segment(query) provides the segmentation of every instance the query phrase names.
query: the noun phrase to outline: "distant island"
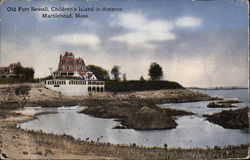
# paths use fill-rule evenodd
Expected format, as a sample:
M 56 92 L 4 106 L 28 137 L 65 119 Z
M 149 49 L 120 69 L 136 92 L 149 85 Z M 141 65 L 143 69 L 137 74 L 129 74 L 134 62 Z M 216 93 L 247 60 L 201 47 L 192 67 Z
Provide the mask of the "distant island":
M 224 90 L 239 89 L 248 89 L 248 87 L 240 86 L 226 86 L 222 87 L 186 87 L 189 89 L 195 89 L 210 90 Z

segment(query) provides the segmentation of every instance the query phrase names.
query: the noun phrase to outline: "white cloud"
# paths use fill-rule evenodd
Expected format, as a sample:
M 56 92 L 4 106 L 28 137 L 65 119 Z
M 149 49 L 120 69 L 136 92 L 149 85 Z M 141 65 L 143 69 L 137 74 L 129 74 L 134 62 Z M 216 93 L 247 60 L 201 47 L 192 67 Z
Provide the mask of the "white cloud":
M 52 40 L 59 43 L 64 44 L 71 45 L 76 47 L 83 46 L 92 49 L 98 49 L 98 47 L 101 42 L 101 41 L 98 36 L 94 34 L 89 34 L 83 33 L 81 34 L 68 34 L 60 35 L 56 37 L 55 36 Z
M 125 14 L 120 14 L 116 19 L 111 22 L 111 26 L 120 26 L 128 30 L 130 32 L 123 34 L 114 36 L 109 39 L 111 40 L 128 44 L 133 46 L 140 46 L 150 48 L 154 48 L 155 46 L 156 45 L 151 42 L 158 41 L 164 41 L 168 40 L 175 39 L 175 35 L 169 31 L 173 28 L 173 26 L 170 22 L 163 20 L 150 20 L 142 14 L 140 13 L 127 13 Z
M 82 22 L 81 24 L 85 27 L 94 27 L 101 26 L 101 24 L 96 21 L 94 21 L 90 19 L 87 19 L 83 21 Z
M 203 57 L 199 57 L 195 56 L 191 57 L 185 57 L 187 58 L 177 56 L 171 60 L 168 64 L 168 69 L 167 73 L 168 77 L 169 78 L 178 82 L 186 86 L 194 86 L 198 84 L 203 87 L 203 84 L 209 84 L 212 82 L 213 76 L 211 76 L 215 73 L 216 67 L 216 62 L 214 58 L 215 57 L 211 57 L 207 56 L 206 59 Z
M 176 26 L 185 27 L 197 27 L 201 25 L 202 24 L 202 20 L 198 18 L 192 17 L 182 17 L 176 20 Z

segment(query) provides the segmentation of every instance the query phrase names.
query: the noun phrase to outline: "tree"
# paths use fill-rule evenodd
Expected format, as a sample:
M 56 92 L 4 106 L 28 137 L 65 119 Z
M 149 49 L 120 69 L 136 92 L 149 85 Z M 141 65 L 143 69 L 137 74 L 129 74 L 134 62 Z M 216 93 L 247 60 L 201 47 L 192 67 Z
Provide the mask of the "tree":
M 154 62 L 155 63 L 151 63 L 149 71 L 149 75 L 151 80 L 161 80 L 163 78 L 163 74 L 162 67 L 158 64 Z
M 25 68 L 21 66 L 18 66 L 13 69 L 15 74 L 17 75 L 21 75 L 25 81 L 30 81 L 34 79 L 34 70 L 33 68 L 25 67 Z
M 123 81 L 127 81 L 126 74 L 124 72 L 123 77 Z
M 34 79 L 34 69 L 32 68 L 25 67 L 23 70 L 24 79 L 27 81 L 30 81 Z
M 119 72 L 120 68 L 120 66 L 116 65 L 112 68 L 111 72 L 112 76 L 113 74 L 114 80 L 120 80 L 120 76 L 119 78 L 120 74 L 120 70 Z
M 144 77 L 142 75 L 140 78 L 140 81 L 145 81 Z
M 21 66 L 15 66 L 17 67 L 13 68 L 13 70 L 16 75 L 20 75 L 24 73 L 23 72 L 24 68 Z
M 109 74 L 107 70 L 99 66 L 93 65 L 88 65 L 87 68 L 89 71 L 93 72 L 93 73 L 97 78 L 99 80 L 108 80 L 110 79 Z

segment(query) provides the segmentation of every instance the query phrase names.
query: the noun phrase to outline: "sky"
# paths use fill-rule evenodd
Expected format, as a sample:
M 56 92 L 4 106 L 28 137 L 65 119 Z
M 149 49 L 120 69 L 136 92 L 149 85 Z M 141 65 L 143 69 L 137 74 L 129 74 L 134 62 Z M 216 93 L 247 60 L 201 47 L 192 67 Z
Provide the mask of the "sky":
M 149 78 L 148 73 L 149 66 L 152 62 L 156 62 L 162 66 L 165 80 L 176 81 L 186 87 L 246 86 L 248 85 L 248 4 L 243 0 L 213 0 L 209 1 L 181 0 L 177 1 L 171 0 L 112 0 L 92 1 L 74 0 L 48 1 L 44 0 L 22 1 L 10 1 L 6 0 L 1 3 L 0 39 L 1 43 L 0 52 L 0 66 L 5 66 L 11 63 L 20 61 L 22 65 L 35 68 L 35 77 L 43 77 L 49 75 L 49 68 L 57 69 L 60 55 L 66 51 L 73 52 L 75 56 L 84 58 L 86 64 L 92 64 L 100 66 L 110 71 L 114 65 L 120 65 L 121 74 L 126 74 L 127 79 L 132 80 L 138 80 L 142 75 L 145 79 Z M 51 11 L 51 7 L 80 8 L 97 8 L 122 8 L 123 11 Z M 89 18 L 42 18 L 42 14 L 71 14 L 74 16 L 76 12 L 85 15 Z M 39 12 L 31 11 L 31 7 L 41 8 L 42 7 L 48 7 L 49 11 L 43 11 Z M 29 8 L 29 11 L 22 10 L 18 11 L 18 7 Z

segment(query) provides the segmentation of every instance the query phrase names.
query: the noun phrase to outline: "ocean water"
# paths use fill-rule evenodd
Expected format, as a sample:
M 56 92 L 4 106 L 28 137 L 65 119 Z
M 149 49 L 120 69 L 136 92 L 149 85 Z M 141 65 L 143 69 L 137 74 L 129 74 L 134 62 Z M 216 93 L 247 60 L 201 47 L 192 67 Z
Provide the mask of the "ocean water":
M 47 114 L 38 116 L 38 119 L 33 120 L 19 124 L 18 124 L 21 128 L 31 130 L 41 130 L 45 132 L 57 134 L 65 134 L 70 135 L 77 139 L 98 141 L 103 142 L 109 142 L 115 144 L 129 144 L 136 143 L 137 145 L 152 146 L 162 146 L 166 144 L 170 147 L 183 147 L 187 148 L 194 147 L 220 146 L 244 144 L 248 144 L 248 130 L 230 129 L 226 129 L 218 125 L 209 122 L 201 115 L 205 114 L 209 114 L 223 110 L 216 108 L 214 109 L 205 107 L 210 101 L 205 101 L 201 102 L 182 103 L 170 104 L 161 104 L 162 107 L 168 107 L 189 110 L 197 113 L 196 115 L 176 117 L 176 121 L 178 125 L 175 129 L 139 131 L 131 129 L 111 129 L 120 124 L 113 119 L 96 118 L 83 114 L 77 112 L 85 107 L 83 106 L 64 107 L 56 108 L 23 108 L 22 113 L 28 112 L 37 113 L 47 111 L 56 111 L 56 114 Z M 238 98 L 244 102 L 237 104 L 241 108 L 248 105 L 248 89 L 238 89 L 236 90 L 198 90 L 213 96 L 219 96 L 227 98 Z

